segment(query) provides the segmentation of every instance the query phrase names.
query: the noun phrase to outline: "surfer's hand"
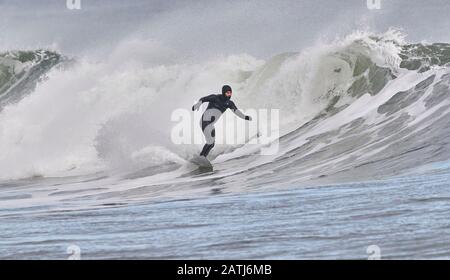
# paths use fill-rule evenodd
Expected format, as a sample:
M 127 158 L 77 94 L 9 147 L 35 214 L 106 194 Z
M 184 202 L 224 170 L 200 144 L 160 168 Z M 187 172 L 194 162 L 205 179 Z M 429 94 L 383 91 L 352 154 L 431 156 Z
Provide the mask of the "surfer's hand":
M 252 120 L 251 116 L 247 116 L 249 115 L 245 116 L 245 120 L 252 121 Z

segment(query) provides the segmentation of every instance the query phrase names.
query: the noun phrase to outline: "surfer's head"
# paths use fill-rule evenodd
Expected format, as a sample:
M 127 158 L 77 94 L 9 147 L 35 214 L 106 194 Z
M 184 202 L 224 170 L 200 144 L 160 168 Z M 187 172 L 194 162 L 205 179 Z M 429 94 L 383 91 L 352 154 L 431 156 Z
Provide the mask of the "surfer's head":
M 228 98 L 229 99 L 231 98 L 232 94 L 232 88 L 228 85 L 224 85 L 222 88 L 222 95 Z

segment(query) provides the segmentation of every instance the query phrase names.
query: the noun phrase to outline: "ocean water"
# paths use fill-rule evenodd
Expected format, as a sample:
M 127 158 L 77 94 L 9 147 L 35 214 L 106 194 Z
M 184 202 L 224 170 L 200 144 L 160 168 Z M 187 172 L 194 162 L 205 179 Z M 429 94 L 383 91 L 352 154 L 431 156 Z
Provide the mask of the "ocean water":
M 54 210 L 34 209 L 33 213 L 25 213 L 21 210 L 2 211 L 0 218 L 0 255 L 2 259 L 226 259 L 444 259 L 450 258 L 450 189 L 450 169 L 440 169 L 417 175 L 375 181 L 317 186 L 292 186 L 285 190 L 232 194 L 211 193 L 206 196 L 142 202 L 125 205 L 106 205 L 92 209 L 74 210 Z

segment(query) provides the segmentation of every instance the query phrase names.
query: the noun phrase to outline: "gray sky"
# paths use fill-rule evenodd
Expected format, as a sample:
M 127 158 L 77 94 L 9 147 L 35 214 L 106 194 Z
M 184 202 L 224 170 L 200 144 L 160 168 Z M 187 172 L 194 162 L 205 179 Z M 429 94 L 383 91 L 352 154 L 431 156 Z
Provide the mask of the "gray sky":
M 278 1 L 266 0 L 229 1 L 205 0 L 201 1 L 141 0 L 126 1 L 114 0 L 82 0 L 82 10 L 70 10 L 66 8 L 66 0 L 0 0 L 0 49 L 31 49 L 41 47 L 55 46 L 62 52 L 69 55 L 87 55 L 103 57 L 126 41 L 139 40 L 157 42 L 158 48 L 167 49 L 181 57 L 203 57 L 241 53 L 246 53 L 263 58 L 287 51 L 297 51 L 304 47 L 312 45 L 319 38 L 333 38 L 351 33 L 354 29 L 367 28 L 379 32 L 384 32 L 390 27 L 402 28 L 407 34 L 409 41 L 450 42 L 450 18 L 450 0 L 381 0 L 381 10 L 368 10 L 366 4 L 366 0 L 283 0 Z

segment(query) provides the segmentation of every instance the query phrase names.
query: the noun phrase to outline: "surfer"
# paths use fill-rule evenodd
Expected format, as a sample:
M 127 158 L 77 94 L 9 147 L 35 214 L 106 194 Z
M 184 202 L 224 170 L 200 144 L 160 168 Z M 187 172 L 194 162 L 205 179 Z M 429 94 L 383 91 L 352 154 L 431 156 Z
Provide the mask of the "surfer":
M 207 108 L 203 114 L 201 120 L 201 126 L 204 136 L 205 134 L 206 143 L 201 151 L 200 155 L 206 158 L 209 153 L 215 144 L 215 130 L 214 125 L 223 113 L 228 109 L 230 109 L 239 117 L 246 120 L 251 121 L 252 119 L 251 117 L 242 113 L 236 106 L 233 101 L 230 100 L 232 95 L 232 88 L 228 85 L 224 85 L 222 88 L 222 94 L 214 94 L 201 98 L 197 103 L 193 105 L 192 110 L 194 111 L 199 109 L 202 103 L 207 102 L 209 103 Z

